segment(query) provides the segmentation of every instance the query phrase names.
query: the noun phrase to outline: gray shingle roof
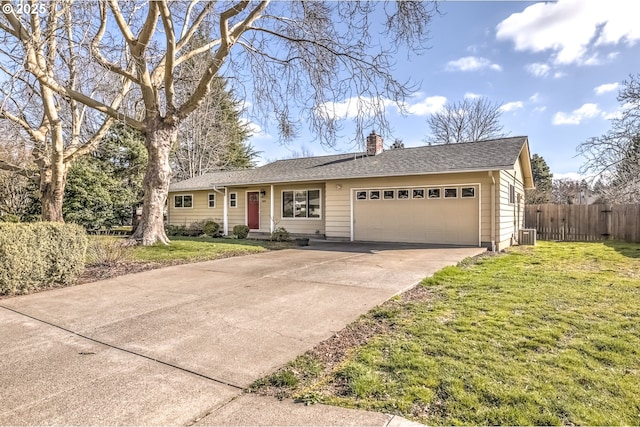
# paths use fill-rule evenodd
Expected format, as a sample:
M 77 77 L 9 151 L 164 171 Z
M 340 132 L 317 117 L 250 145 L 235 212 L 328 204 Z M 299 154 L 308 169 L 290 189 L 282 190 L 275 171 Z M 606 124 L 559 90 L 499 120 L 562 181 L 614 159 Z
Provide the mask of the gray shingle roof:
M 362 153 L 354 153 L 281 160 L 254 169 L 216 172 L 171 184 L 170 191 L 180 191 L 206 189 L 215 187 L 309 181 L 321 181 L 329 179 L 339 179 L 430 174 L 512 169 L 527 141 L 526 135 L 492 140 L 465 143 L 407 148 L 384 151 L 376 156 L 367 156 Z

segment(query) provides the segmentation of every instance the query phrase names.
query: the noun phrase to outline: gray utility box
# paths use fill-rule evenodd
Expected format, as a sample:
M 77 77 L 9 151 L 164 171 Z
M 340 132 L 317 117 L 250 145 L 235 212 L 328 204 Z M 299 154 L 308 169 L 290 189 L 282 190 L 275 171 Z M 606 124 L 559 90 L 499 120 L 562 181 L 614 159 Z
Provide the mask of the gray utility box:
M 519 244 L 522 245 L 536 245 L 536 229 L 520 229 L 519 232 Z

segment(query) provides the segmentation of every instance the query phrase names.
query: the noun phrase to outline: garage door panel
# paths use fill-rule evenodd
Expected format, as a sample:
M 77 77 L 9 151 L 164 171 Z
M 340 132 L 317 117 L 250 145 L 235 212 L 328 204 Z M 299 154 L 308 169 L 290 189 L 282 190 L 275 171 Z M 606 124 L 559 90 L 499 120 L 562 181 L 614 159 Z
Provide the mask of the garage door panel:
M 479 245 L 479 198 L 459 198 L 372 200 L 354 200 L 354 239 L 362 241 L 378 241 L 468 245 Z M 476 189 L 475 194 L 479 194 L 476 185 Z M 461 194 L 460 187 L 457 194 Z

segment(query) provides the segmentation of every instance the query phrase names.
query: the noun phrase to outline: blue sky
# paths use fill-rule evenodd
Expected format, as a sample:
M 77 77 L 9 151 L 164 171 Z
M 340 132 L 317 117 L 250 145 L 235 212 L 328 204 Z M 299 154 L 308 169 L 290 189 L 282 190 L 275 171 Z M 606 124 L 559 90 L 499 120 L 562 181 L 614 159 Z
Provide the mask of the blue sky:
M 464 97 L 485 96 L 491 101 L 503 104 L 502 125 L 510 135 L 528 135 L 532 152 L 542 155 L 557 178 L 575 177 L 584 160 L 576 155 L 576 146 L 590 137 L 604 134 L 621 106 L 616 99 L 620 83 L 630 75 L 640 72 L 640 26 L 636 23 L 640 12 L 640 0 L 560 0 L 556 2 L 540 3 L 516 1 L 447 1 L 440 5 L 441 15 L 436 17 L 431 28 L 431 49 L 419 56 L 398 55 L 395 72 L 400 80 L 409 78 L 420 83 L 420 88 L 408 102 L 409 114 L 401 116 L 394 106 L 386 109 L 392 128 L 391 137 L 384 142 L 390 145 L 398 137 L 408 146 L 422 146 L 429 130 L 426 122 L 430 114 L 446 102 L 461 101 Z M 258 124 L 263 130 L 252 137 L 251 142 L 262 154 L 262 158 L 271 160 L 290 156 L 293 150 L 300 151 L 302 146 L 316 155 L 355 151 L 351 144 L 337 144 L 336 151 L 323 148 L 303 129 L 298 138 L 284 147 L 268 131 L 275 126 L 268 124 Z M 343 100 L 336 100 L 335 109 L 347 115 L 351 107 Z

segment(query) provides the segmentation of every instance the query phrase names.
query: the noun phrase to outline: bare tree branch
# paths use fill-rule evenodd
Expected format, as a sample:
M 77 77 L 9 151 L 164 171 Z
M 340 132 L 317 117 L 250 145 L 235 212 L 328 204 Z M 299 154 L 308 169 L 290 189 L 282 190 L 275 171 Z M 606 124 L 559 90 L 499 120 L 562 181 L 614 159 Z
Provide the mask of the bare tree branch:
M 500 104 L 492 104 L 487 98 L 475 98 L 447 104 L 439 111 L 431 115 L 427 122 L 432 134 L 425 140 L 430 144 L 445 144 L 478 141 L 497 138 L 505 136 L 500 120 L 501 115 Z

